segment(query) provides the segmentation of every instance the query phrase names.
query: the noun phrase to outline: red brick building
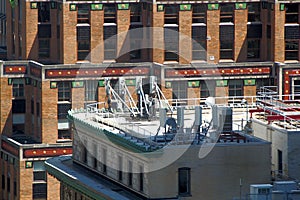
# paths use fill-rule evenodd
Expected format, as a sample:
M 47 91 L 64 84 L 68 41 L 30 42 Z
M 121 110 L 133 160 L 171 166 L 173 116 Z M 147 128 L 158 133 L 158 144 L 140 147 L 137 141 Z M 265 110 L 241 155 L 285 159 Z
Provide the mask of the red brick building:
M 240 100 L 245 96 L 255 96 L 260 87 L 266 85 L 279 85 L 279 93 L 288 95 L 295 99 L 300 90 L 298 77 L 299 59 L 299 2 L 281 3 L 270 1 L 258 1 L 232 2 L 218 1 L 212 3 L 197 1 L 193 3 L 186 1 L 169 1 L 161 0 L 154 3 L 147 1 L 141 2 L 123 1 L 116 3 L 76 1 L 29 1 L 15 0 L 14 8 L 7 0 L 5 6 L 5 20 L 7 21 L 6 32 L 0 34 L 7 45 L 7 57 L 10 61 L 0 62 L 0 98 L 1 102 L 0 117 L 0 131 L 4 136 L 2 146 L 2 198 L 32 199 L 35 192 L 45 195 L 45 186 L 32 186 L 40 182 L 26 185 L 28 190 L 21 191 L 20 186 L 33 180 L 35 169 L 43 171 L 43 167 L 35 161 L 67 153 L 70 149 L 71 136 L 66 118 L 67 110 L 84 108 L 86 103 L 104 101 L 104 77 L 110 77 L 114 86 L 118 85 L 118 77 L 124 76 L 128 87 L 134 94 L 137 77 L 156 76 L 167 99 L 205 98 L 209 96 L 222 97 L 226 96 L 235 97 Z M 24 157 L 27 148 L 36 152 L 41 149 L 47 153 L 39 157 L 32 156 Z M 16 142 L 25 135 L 31 139 L 31 145 Z M 218 103 L 233 103 L 231 98 L 220 99 Z M 15 179 L 16 184 L 12 179 L 19 176 L 27 179 Z M 55 190 L 49 190 L 46 196 L 53 198 L 50 192 Z M 31 162 L 33 168 L 27 167 Z M 43 182 L 51 182 L 50 178 Z M 3 26 L 4 18 L 0 20 Z M 56 146 L 50 148 L 48 144 Z M 28 177 L 21 174 L 28 173 Z M 17 170 L 9 172 L 13 168 Z

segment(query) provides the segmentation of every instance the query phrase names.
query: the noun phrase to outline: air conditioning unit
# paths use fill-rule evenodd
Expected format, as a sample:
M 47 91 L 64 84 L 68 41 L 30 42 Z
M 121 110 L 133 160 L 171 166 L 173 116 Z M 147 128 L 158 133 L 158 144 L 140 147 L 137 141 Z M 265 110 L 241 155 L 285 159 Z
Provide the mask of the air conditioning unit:
M 262 200 L 271 199 L 272 193 L 272 187 L 274 187 L 270 184 L 256 184 L 254 185 L 250 185 L 250 200 Z

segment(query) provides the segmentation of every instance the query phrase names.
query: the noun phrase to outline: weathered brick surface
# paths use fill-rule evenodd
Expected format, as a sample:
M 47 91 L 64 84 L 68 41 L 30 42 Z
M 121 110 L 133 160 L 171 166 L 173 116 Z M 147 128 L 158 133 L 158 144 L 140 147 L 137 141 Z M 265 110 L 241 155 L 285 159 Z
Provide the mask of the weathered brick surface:
M 207 42 L 207 62 L 210 63 L 217 63 L 219 60 L 219 28 L 220 18 L 219 20 L 220 14 L 220 10 L 208 10 L 207 13 L 207 37 L 211 39 L 208 39 Z M 214 60 L 209 60 L 210 56 L 214 56 Z
M 41 108 L 41 115 L 42 113 L 41 120 L 41 131 L 42 135 L 41 142 L 46 143 L 56 143 L 58 131 L 57 130 L 57 126 L 58 122 L 57 117 L 57 108 L 58 94 L 57 89 L 50 89 L 50 81 L 43 81 L 42 84 Z
M 216 87 L 215 92 L 216 97 L 227 97 L 228 95 L 228 87 Z M 228 98 L 216 98 L 216 102 L 214 103 L 219 104 L 226 104 L 228 102 Z
M 256 86 L 244 86 L 244 96 L 256 96 Z M 254 98 L 255 99 L 247 98 L 245 99 L 249 102 L 251 102 L 256 99 Z
M 77 16 L 77 12 L 75 11 L 69 11 L 69 3 L 64 3 L 62 7 L 63 7 L 63 19 L 61 29 L 62 29 L 62 33 L 61 37 L 63 42 L 62 56 L 63 60 L 62 58 L 64 64 L 73 64 L 77 62 L 77 38 L 76 34 Z
M 128 62 L 129 60 L 130 43 L 128 31 L 130 26 L 130 10 L 118 10 L 117 13 L 117 25 L 118 23 L 117 30 L 118 37 L 117 40 L 117 61 L 120 62 Z
M 234 40 L 235 44 L 234 49 L 234 61 L 246 61 L 247 59 L 247 28 L 248 14 L 247 10 L 235 10 L 234 22 L 235 26 Z
M 25 54 L 26 59 L 38 60 L 38 40 L 37 36 L 38 30 L 38 9 L 31 9 L 30 6 L 30 2 L 26 2 L 26 14 L 24 13 L 26 21 L 26 31 L 25 29 L 26 35 L 25 39 L 26 41 L 26 56 Z
M 153 25 L 152 23 L 153 29 L 152 35 L 153 41 L 152 39 L 153 45 L 153 53 L 152 58 L 153 62 L 162 63 L 164 62 L 164 33 L 163 29 L 164 23 L 164 12 L 157 12 L 157 4 L 153 4 Z
M 285 48 L 284 33 L 285 15 L 285 11 L 280 11 L 279 8 L 280 4 L 275 4 L 274 7 L 274 15 L 276 16 L 274 19 L 274 29 L 275 29 L 273 33 L 274 35 L 274 61 L 279 62 L 284 62 L 285 58 Z
M 31 185 L 33 178 L 33 168 L 25 168 L 25 161 L 20 161 L 19 164 L 19 168 L 20 172 L 19 172 L 20 174 L 18 187 L 20 191 L 20 198 L 18 199 L 27 200 L 32 200 L 32 183 Z
M 104 55 L 103 50 L 104 52 L 103 37 L 103 30 L 104 16 L 104 12 L 102 11 L 91 11 L 91 62 L 94 63 L 101 63 L 103 60 Z
M 72 88 L 72 107 L 73 109 L 78 108 L 76 109 L 84 108 L 85 96 L 85 88 L 83 87 L 81 88 Z
M 180 32 L 179 39 L 179 63 L 182 64 L 188 64 L 191 62 L 192 58 L 191 54 L 192 52 L 191 41 L 192 15 L 192 11 L 180 11 L 179 14 L 179 34 Z
M 59 200 L 60 198 L 60 183 L 57 179 L 52 176 L 48 174 L 47 175 L 47 200 Z
M 8 22 L 11 22 L 12 18 L 11 15 L 12 17 L 11 11 L 12 13 L 12 8 L 9 3 L 6 3 L 6 15 L 7 25 L 6 29 L 7 49 L 7 58 L 9 59 L 13 59 L 12 50 L 12 37 L 13 39 L 12 28 L 11 23 Z
M 199 102 L 201 101 L 197 100 L 195 101 L 196 98 L 199 99 L 200 95 L 200 87 L 196 87 L 198 88 L 188 88 L 188 99 L 191 99 L 189 100 L 188 101 L 188 105 L 198 105 L 201 103 Z
M 8 78 L 5 78 L 1 77 L 0 80 L 0 124 L 0 133 L 6 135 L 11 135 L 12 133 L 12 110 L 11 112 L 12 106 L 12 86 L 10 85 L 8 85 Z
M 105 100 L 106 95 L 105 88 L 106 87 L 98 87 L 98 102 L 104 102 Z

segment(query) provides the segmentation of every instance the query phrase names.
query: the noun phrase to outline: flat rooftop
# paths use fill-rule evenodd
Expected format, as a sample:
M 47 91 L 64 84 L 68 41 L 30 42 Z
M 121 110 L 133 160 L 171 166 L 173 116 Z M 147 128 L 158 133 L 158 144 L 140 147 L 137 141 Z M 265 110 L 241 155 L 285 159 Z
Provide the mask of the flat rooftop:
M 104 131 L 105 134 L 123 141 L 129 144 L 132 144 L 143 151 L 150 151 L 158 149 L 168 145 L 200 145 L 204 143 L 240 144 L 248 143 L 261 142 L 262 140 L 247 134 L 238 129 L 236 125 L 232 125 L 233 129 L 220 131 L 211 126 L 212 115 L 211 117 L 212 109 L 205 107 L 202 110 L 202 115 L 201 115 L 203 123 L 195 126 L 195 120 L 197 116 L 195 107 L 191 106 L 186 106 L 184 109 L 183 119 L 180 126 L 179 124 L 180 118 L 177 117 L 178 109 L 175 108 L 173 112 L 168 112 L 165 117 L 161 117 L 158 111 L 151 119 L 131 117 L 129 112 L 107 112 L 100 109 L 88 110 L 75 110 L 69 111 L 69 119 L 73 120 L 74 123 L 82 123 L 90 126 L 100 131 Z M 232 123 L 236 122 L 240 123 L 245 114 L 244 109 L 234 111 Z M 168 123 L 164 124 L 164 122 L 170 120 Z M 172 123 L 178 123 L 175 125 Z

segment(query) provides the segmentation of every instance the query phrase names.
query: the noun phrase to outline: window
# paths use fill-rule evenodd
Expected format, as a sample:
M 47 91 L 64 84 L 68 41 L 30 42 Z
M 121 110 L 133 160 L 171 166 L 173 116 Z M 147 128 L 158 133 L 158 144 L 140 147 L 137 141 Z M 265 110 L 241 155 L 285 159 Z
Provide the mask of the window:
M 5 182 L 6 178 L 5 180 L 5 176 L 6 175 L 2 174 L 2 189 L 5 190 Z
M 122 156 L 118 156 L 118 180 L 121 181 L 123 180 L 123 160 Z
M 106 166 L 107 162 L 107 149 L 104 149 L 103 147 L 102 152 L 102 171 L 105 175 L 107 171 L 107 164 Z
M 243 96 L 243 80 L 229 80 L 229 96 L 233 97 L 234 96 L 239 96 L 239 97 Z
M 143 38 L 143 30 L 142 26 L 137 25 L 135 26 L 130 26 L 130 60 L 134 60 L 141 59 L 141 54 L 142 50 L 141 49 Z
M 39 182 L 43 181 L 41 182 L 46 182 L 47 180 L 47 174 L 45 170 L 45 168 L 44 161 L 35 161 L 37 162 L 33 162 L 33 180 L 35 183 L 35 181 Z
M 40 103 L 38 101 L 36 104 L 36 114 L 38 118 L 40 115 Z
M 38 2 L 38 22 L 50 22 L 50 2 Z
M 192 29 L 192 60 L 206 60 L 206 31 L 206 26 L 193 26 Z
M 78 26 L 77 29 L 77 60 L 89 60 L 90 46 L 90 26 Z
M 178 53 L 178 42 L 179 38 L 178 31 L 178 27 L 166 27 L 168 28 L 164 28 L 164 35 L 165 55 L 165 61 L 178 61 L 179 58 Z
M 234 26 L 232 25 L 221 25 L 220 28 L 220 59 L 233 59 L 233 55 L 234 33 Z
M 139 190 L 142 191 L 144 190 L 144 170 L 143 166 L 139 166 Z
M 98 81 L 96 80 L 90 80 L 85 82 L 85 101 L 97 101 L 98 99 Z
M 7 178 L 7 191 L 10 192 L 10 175 L 8 175 Z
M 173 91 L 172 95 L 172 99 L 186 99 L 187 97 L 187 81 L 173 81 L 172 84 L 172 91 Z M 180 102 L 183 103 L 185 104 L 185 102 Z M 181 103 L 177 103 L 177 105 L 179 104 Z
M 281 150 L 277 150 L 277 157 L 278 155 L 277 160 L 278 158 L 277 162 L 278 166 L 277 165 L 278 169 L 278 173 L 283 173 L 283 160 L 282 151 Z
M 178 6 L 176 5 L 169 4 L 165 5 L 164 19 L 164 23 L 167 24 L 178 24 Z
M 200 98 L 206 98 L 210 96 L 215 96 L 215 91 L 216 83 L 215 81 L 205 80 L 206 81 L 201 81 L 200 84 Z
M 12 84 L 13 92 L 13 97 L 24 97 L 24 80 L 22 79 L 13 79 L 13 86 Z
M 247 44 L 247 58 L 250 59 L 260 58 L 260 39 L 248 39 Z
M 57 84 L 58 92 L 58 101 L 69 101 L 70 103 L 71 99 L 71 82 L 60 82 Z
M 285 4 L 286 15 L 285 19 L 285 23 L 299 23 L 298 20 L 299 11 L 298 10 L 298 4 Z
M 51 24 L 38 24 L 38 38 L 51 38 Z
M 93 144 L 93 168 L 96 169 L 97 169 L 98 165 L 97 152 L 97 145 L 95 144 Z
M 45 183 L 34 183 L 33 186 L 32 190 L 33 199 L 44 199 L 42 198 L 46 199 L 47 197 L 47 184 Z
M 39 53 L 38 51 L 39 58 L 49 58 L 50 56 L 50 40 L 49 38 L 47 39 L 39 39 Z
M 34 100 L 32 98 L 31 103 L 31 114 L 34 114 Z
M 14 114 L 21 113 L 25 113 L 26 111 L 26 100 L 24 99 L 14 99 L 12 102 L 12 113 Z
M 132 171 L 133 165 L 132 167 L 132 162 L 130 159 L 128 162 L 128 185 L 131 186 L 132 186 L 133 175 Z
M 206 4 L 194 4 L 192 8 L 193 13 L 192 16 L 192 23 L 206 23 L 206 13 L 207 7 L 206 9 Z
M 104 26 L 104 59 L 107 60 L 113 60 L 116 58 L 117 40 L 116 33 L 117 35 L 117 27 L 115 26 Z
M 90 22 L 90 5 L 88 4 L 77 4 L 77 23 L 79 24 L 81 23 L 85 23 L 89 24 Z
M 261 21 L 260 16 L 260 3 L 250 3 L 247 5 L 248 9 L 248 22 L 259 22 Z
M 83 145 L 82 143 L 82 162 L 87 163 L 87 162 L 88 158 L 87 160 L 88 153 L 85 142 Z
M 71 139 L 71 133 L 69 129 L 65 129 L 67 130 L 58 130 L 58 139 Z
M 104 23 L 116 23 L 116 5 L 114 4 L 105 4 L 103 5 L 104 13 Z
M 298 60 L 299 46 L 300 33 L 299 29 L 299 25 L 292 26 L 288 25 L 290 26 L 285 26 L 285 60 Z
M 57 106 L 57 111 L 58 119 L 67 119 L 68 111 L 71 110 L 71 104 L 69 103 L 59 103 Z
M 141 5 L 142 4 L 131 4 L 130 7 L 130 20 L 131 24 L 133 22 L 141 22 L 142 20 Z
M 190 168 L 179 168 L 178 173 L 178 191 L 179 195 L 190 195 L 190 187 L 191 181 Z
M 233 24 L 234 20 L 234 4 L 221 4 L 220 7 L 220 20 L 221 24 L 223 22 L 232 22 Z

